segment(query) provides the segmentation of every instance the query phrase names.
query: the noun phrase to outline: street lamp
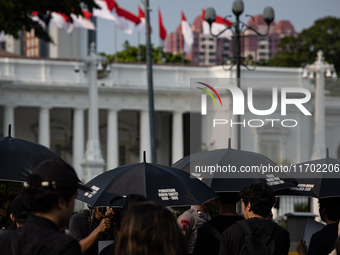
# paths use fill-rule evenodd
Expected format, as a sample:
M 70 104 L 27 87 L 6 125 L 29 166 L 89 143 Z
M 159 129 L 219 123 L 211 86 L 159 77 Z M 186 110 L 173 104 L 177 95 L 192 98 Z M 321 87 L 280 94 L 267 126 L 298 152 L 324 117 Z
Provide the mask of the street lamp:
M 232 24 L 228 26 L 225 23 L 226 18 L 232 15 L 229 15 L 224 18 L 224 23 L 226 27 L 225 29 L 216 35 L 212 34 L 211 28 L 212 24 L 216 19 L 216 11 L 212 8 L 208 8 L 205 13 L 205 20 L 209 23 L 210 29 L 210 34 L 215 37 L 217 37 L 227 30 L 227 29 L 231 29 L 236 40 L 236 56 L 233 56 L 231 66 L 226 70 L 231 70 L 236 63 L 237 71 L 237 85 L 239 89 L 241 86 L 240 82 L 241 72 L 241 65 L 245 66 L 249 70 L 254 70 L 255 69 L 250 69 L 242 62 L 241 57 L 241 51 L 240 38 L 242 33 L 247 29 L 254 31 L 257 35 L 262 36 L 268 35 L 270 27 L 270 23 L 274 20 L 274 10 L 270 7 L 266 7 L 263 12 L 263 18 L 267 25 L 267 31 L 263 34 L 259 32 L 250 26 L 239 20 L 240 15 L 244 12 L 244 5 L 242 0 L 235 0 L 232 7 L 232 10 L 236 17 L 236 21 Z M 237 130 L 238 149 L 241 149 L 241 127 L 242 126 L 238 125 Z M 241 121 L 241 116 L 237 114 L 237 122 L 240 123 Z M 254 18 L 250 15 L 246 15 L 246 17 L 251 17 L 254 22 Z M 242 23 L 242 28 L 239 27 Z
M 97 71 L 103 71 L 102 63 L 107 63 L 105 71 L 107 73 L 111 72 L 110 65 L 107 59 L 99 56 L 96 52 L 95 48 L 95 44 L 93 41 L 90 46 L 90 52 L 88 56 L 81 61 L 84 63 L 83 73 L 88 74 L 89 90 L 89 98 L 88 121 L 88 139 L 86 145 L 86 151 L 81 165 L 83 166 L 84 176 L 85 182 L 87 182 L 103 172 L 105 163 L 101 151 L 99 137 L 99 128 L 98 105 L 98 90 L 97 75 Z M 77 62 L 74 71 L 79 73 L 80 68 Z
M 323 52 L 319 49 L 316 60 L 313 64 L 307 65 L 304 68 L 302 76 L 304 78 L 308 78 L 312 79 L 316 76 L 315 102 L 314 123 L 314 142 L 312 155 L 311 160 L 319 159 L 325 157 L 326 146 L 325 143 L 325 95 L 324 97 L 325 91 L 324 92 L 325 82 L 325 77 L 330 78 L 336 79 L 337 77 L 336 71 L 333 64 L 330 64 L 325 61 L 323 56 Z

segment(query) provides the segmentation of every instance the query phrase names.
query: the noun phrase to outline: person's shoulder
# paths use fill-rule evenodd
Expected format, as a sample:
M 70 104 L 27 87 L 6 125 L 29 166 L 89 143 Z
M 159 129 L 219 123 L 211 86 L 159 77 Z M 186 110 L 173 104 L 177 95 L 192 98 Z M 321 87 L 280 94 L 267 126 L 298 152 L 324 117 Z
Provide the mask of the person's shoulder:
M 290 235 L 288 230 L 285 228 L 281 226 L 274 222 L 273 223 L 277 225 L 276 227 L 276 231 L 278 231 L 289 236 Z
M 227 236 L 228 235 L 243 235 L 243 233 L 242 229 L 238 223 L 239 222 L 243 221 L 245 220 L 241 220 L 237 221 L 226 229 L 223 233 L 223 235 Z
M 179 219 L 183 219 L 190 218 L 192 215 L 194 211 L 191 207 L 190 209 L 187 210 L 181 214 L 178 218 Z

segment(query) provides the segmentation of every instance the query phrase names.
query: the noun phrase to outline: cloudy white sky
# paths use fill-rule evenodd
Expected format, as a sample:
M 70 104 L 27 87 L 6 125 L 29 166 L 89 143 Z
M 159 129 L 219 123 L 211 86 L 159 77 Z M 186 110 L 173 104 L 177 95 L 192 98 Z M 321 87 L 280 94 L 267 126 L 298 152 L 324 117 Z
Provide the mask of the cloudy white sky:
M 333 16 L 340 17 L 340 0 L 243 0 L 245 7 L 244 13 L 241 16 L 241 20 L 245 22 L 249 19 L 245 17 L 245 14 L 252 14 L 250 15 L 262 14 L 265 7 L 270 6 L 274 8 L 275 14 L 275 21 L 284 20 L 290 20 L 294 26 L 296 31 L 300 32 L 304 29 L 310 27 L 316 19 L 328 16 Z M 232 6 L 233 0 L 149 0 L 150 7 L 152 10 L 150 18 L 153 31 L 151 40 L 154 45 L 159 45 L 157 7 L 161 9 L 164 24 L 167 30 L 168 34 L 174 31 L 180 22 L 180 12 L 181 8 L 185 14 L 188 21 L 192 23 L 197 15 L 200 15 L 202 8 L 214 7 L 218 15 L 223 16 L 232 14 L 231 10 Z M 97 38 L 97 48 L 99 52 L 103 52 L 110 54 L 114 54 L 114 22 L 102 19 L 98 19 Z M 137 45 L 138 39 L 137 30 L 131 35 L 126 35 L 123 31 L 117 30 L 117 46 L 118 50 L 122 50 L 122 45 L 125 40 L 129 40 L 131 45 Z M 142 0 L 115 0 L 120 6 L 136 14 L 138 13 L 138 5 L 143 7 Z M 141 33 L 140 38 L 141 44 L 145 44 L 145 35 Z M 234 17 L 231 19 L 233 21 Z

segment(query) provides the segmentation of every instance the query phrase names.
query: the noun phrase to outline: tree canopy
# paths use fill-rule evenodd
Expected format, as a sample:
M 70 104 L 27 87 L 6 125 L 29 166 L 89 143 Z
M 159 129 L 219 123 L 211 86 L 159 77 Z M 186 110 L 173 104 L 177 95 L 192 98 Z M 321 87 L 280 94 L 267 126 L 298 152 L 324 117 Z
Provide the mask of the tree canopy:
M 146 46 L 144 45 L 139 45 L 140 58 L 139 60 L 138 51 L 138 47 L 131 46 L 128 41 L 125 41 L 123 45 L 123 50 L 117 53 L 117 61 L 120 62 L 146 62 Z M 170 52 L 164 52 L 164 48 L 160 46 L 156 48 L 152 46 L 152 51 L 151 49 L 153 63 L 181 63 L 182 61 L 182 55 L 180 54 L 174 54 Z M 114 62 L 115 60 L 115 55 L 108 55 L 104 53 L 101 53 L 101 55 L 106 57 L 111 61 L 109 62 Z M 190 63 L 190 60 L 185 59 L 183 63 Z
M 335 17 L 326 17 L 316 20 L 315 23 L 309 28 L 305 29 L 296 37 L 291 36 L 287 37 L 283 37 L 278 45 L 279 50 L 277 55 L 265 64 L 269 66 L 278 66 L 299 67 L 305 64 L 310 64 L 314 62 L 318 51 L 322 49 L 325 59 L 328 63 L 333 64 L 338 72 L 340 71 L 340 19 Z
M 94 8 L 100 8 L 95 4 L 94 0 L 55 0 L 57 1 L 49 0 L 0 0 L 0 31 L 4 31 L 7 34 L 13 35 L 16 40 L 19 36 L 19 31 L 24 28 L 28 31 L 34 28 L 36 36 L 50 43 L 52 40 L 47 31 L 36 21 L 32 21 L 32 12 L 34 11 L 38 12 L 39 17 L 48 27 L 51 17 L 51 12 L 58 12 L 64 14 L 72 20 L 71 13 L 83 16 L 81 9 L 85 6 L 90 12 Z
M 316 60 L 317 52 L 321 49 L 324 54 L 324 58 L 328 63 L 333 64 L 338 74 L 340 73 L 340 19 L 335 17 L 326 17 L 316 20 L 315 23 L 309 28 L 305 29 L 296 37 L 291 36 L 287 37 L 283 37 L 278 45 L 279 50 L 277 55 L 265 63 L 266 66 L 299 67 L 312 63 Z M 340 96 L 340 90 L 339 81 L 334 81 L 330 79 L 326 80 L 325 88 L 330 91 L 330 96 Z

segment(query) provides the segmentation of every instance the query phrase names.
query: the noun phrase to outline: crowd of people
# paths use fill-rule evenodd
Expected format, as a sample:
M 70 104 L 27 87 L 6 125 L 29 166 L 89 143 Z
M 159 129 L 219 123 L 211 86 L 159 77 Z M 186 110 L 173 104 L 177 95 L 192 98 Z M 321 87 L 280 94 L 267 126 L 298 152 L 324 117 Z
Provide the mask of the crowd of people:
M 219 216 L 211 218 L 206 208 L 211 201 L 201 205 L 192 206 L 176 219 L 172 212 L 163 206 L 147 200 L 144 196 L 137 194 L 128 194 L 120 208 L 100 207 L 92 208 L 73 215 L 75 199 L 78 189 L 92 191 L 87 187 L 81 184 L 74 169 L 62 160 L 55 158 L 42 162 L 27 179 L 26 186 L 19 196 L 15 198 L 11 205 L 12 214 L 8 215 L 7 201 L 11 199 L 0 193 L 0 224 L 4 222 L 10 217 L 13 223 L 9 228 L 0 230 L 0 248 L 1 254 L 11 254 L 15 255 L 34 254 L 106 255 L 110 254 L 123 255 L 184 255 L 191 254 L 195 255 L 260 254 L 288 254 L 290 247 L 290 236 L 288 231 L 273 221 L 271 211 L 275 203 L 275 195 L 268 185 L 261 183 L 251 184 L 238 193 L 220 193 L 216 201 L 219 211 Z M 340 253 L 340 239 L 338 235 L 338 227 L 340 216 L 340 198 L 319 199 L 321 219 L 327 224 L 323 229 L 312 236 L 308 250 L 303 239 L 296 248 L 299 255 L 330 254 L 335 255 Z M 236 204 L 241 198 L 243 216 L 238 215 L 236 211 Z

